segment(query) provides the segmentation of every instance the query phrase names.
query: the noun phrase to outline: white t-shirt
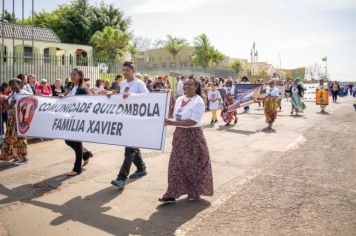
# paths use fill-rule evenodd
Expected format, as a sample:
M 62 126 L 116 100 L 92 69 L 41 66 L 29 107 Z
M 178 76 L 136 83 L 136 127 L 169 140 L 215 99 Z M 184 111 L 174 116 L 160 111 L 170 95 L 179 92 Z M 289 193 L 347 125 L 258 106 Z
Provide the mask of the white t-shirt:
M 292 93 L 298 93 L 298 89 L 297 85 L 292 85 L 292 90 L 291 88 Z
M 211 90 L 208 92 L 209 108 L 211 110 L 217 110 L 219 108 L 219 104 L 221 97 L 220 92 L 218 90 L 212 91 Z M 214 100 L 217 99 L 216 101 L 211 101 Z
M 27 85 L 24 85 L 23 89 L 33 95 L 33 91 L 30 85 L 29 84 L 25 84 Z
M 179 96 L 183 96 L 184 94 L 184 85 L 182 81 L 183 80 L 180 80 L 177 85 L 177 93 L 175 93 Z
M 177 99 L 174 110 L 174 120 L 177 121 L 192 120 L 196 122 L 197 122 L 196 125 L 190 127 L 201 127 L 201 120 L 205 110 L 205 105 L 203 99 L 198 95 L 195 96 L 191 98 L 188 98 L 184 95 Z M 183 100 L 187 102 L 186 105 L 182 104 Z M 185 127 L 185 128 L 189 128 L 189 127 Z
M 226 95 L 234 95 L 234 87 L 225 87 L 224 89 L 226 93 Z
M 71 91 L 70 90 L 66 96 L 70 97 L 71 96 L 75 96 L 78 88 L 78 86 L 74 86 Z
M 279 89 L 275 87 L 273 88 L 266 88 L 266 96 L 268 96 L 279 97 L 280 93 L 279 94 Z
M 22 88 L 19 92 L 19 93 L 14 92 L 9 96 L 7 100 L 9 105 L 11 104 L 12 99 L 18 100 L 19 96 L 17 95 L 34 95 L 29 92 L 23 89 Z
M 127 82 L 127 80 L 122 81 L 120 84 L 120 94 L 125 94 L 123 93 L 128 92 L 132 94 L 136 94 L 147 93 L 149 92 L 147 88 L 145 83 L 141 80 L 136 78 L 132 81 L 131 82 Z
M 328 86 L 326 85 L 320 85 L 319 83 L 318 88 L 319 89 L 328 89 Z

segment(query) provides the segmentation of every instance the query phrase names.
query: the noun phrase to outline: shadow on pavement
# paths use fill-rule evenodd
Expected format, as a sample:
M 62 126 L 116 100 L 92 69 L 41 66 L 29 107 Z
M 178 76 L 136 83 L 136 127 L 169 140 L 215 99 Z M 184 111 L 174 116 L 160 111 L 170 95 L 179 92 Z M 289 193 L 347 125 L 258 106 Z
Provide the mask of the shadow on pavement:
M 62 214 L 49 223 L 54 226 L 62 224 L 68 221 L 76 221 L 101 230 L 114 235 L 173 235 L 177 228 L 194 217 L 198 213 L 210 206 L 210 203 L 204 200 L 193 202 L 184 199 L 179 201 L 175 204 L 171 205 L 161 205 L 157 207 L 155 212 L 150 216 L 148 220 L 140 219 L 129 220 L 104 213 L 111 209 L 111 207 L 104 207 L 104 205 L 120 195 L 122 193 L 113 191 L 113 187 L 109 187 L 83 198 L 79 196 L 72 199 L 62 205 L 57 205 L 33 200 L 25 201 L 26 203 L 47 209 L 60 214 Z M 143 198 L 140 204 L 145 204 Z
M 62 205 L 42 202 L 34 199 L 59 188 L 64 181 L 72 179 L 63 174 L 45 180 L 34 184 L 28 184 L 17 187 L 13 189 L 9 189 L 0 183 L 0 194 L 7 196 L 5 199 L 0 200 L 0 204 L 5 204 L 18 201 L 47 209 L 62 214 L 58 217 L 49 223 L 54 226 L 62 224 L 68 221 L 77 221 L 90 226 L 114 235 L 127 235 L 131 234 L 138 235 L 174 235 L 175 230 L 191 219 L 197 214 L 210 206 L 209 202 L 205 200 L 200 200 L 192 202 L 185 199 L 177 201 L 174 205 L 159 205 L 154 213 L 150 216 L 148 220 L 140 219 L 129 220 L 110 215 L 104 213 L 112 208 L 103 206 L 123 193 L 113 185 L 83 198 L 80 196 L 75 197 Z M 145 204 L 145 200 L 143 199 L 137 204 Z M 128 185 L 138 179 L 136 179 L 127 182 Z
M 330 113 L 328 112 L 317 112 L 317 114 L 324 115 L 330 115 Z
M 269 129 L 266 127 L 262 129 L 261 132 L 268 133 L 277 133 L 277 131 L 276 130 L 272 128 L 273 129 Z
M 4 185 L 0 184 L 0 194 L 7 196 L 7 198 L 0 200 L 0 204 L 5 204 L 20 201 L 28 200 L 39 197 L 44 195 L 44 194 L 56 189 L 60 186 L 61 186 L 63 182 L 70 179 L 65 175 L 67 174 L 60 174 L 62 175 L 55 176 L 37 183 L 33 184 L 27 184 L 11 189 L 6 188 Z

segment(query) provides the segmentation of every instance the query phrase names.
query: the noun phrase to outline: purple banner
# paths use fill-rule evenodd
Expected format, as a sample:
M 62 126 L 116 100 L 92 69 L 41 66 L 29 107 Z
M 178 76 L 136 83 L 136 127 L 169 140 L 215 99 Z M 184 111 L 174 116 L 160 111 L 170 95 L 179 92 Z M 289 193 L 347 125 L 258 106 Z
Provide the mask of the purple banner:
M 247 106 L 253 103 L 256 96 L 257 97 L 260 93 L 260 89 L 262 85 L 260 84 L 235 84 L 235 100 L 233 105 L 229 106 L 229 111 L 239 108 Z

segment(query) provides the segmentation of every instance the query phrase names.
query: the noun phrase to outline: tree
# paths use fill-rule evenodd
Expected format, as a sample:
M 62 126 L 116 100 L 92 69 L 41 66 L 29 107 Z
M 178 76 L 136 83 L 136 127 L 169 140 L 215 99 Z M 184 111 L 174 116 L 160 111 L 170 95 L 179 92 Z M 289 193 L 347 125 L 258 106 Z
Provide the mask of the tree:
M 165 46 L 166 42 L 167 41 L 160 39 L 155 40 L 152 44 L 152 47 L 150 48 L 155 49 L 160 48 Z
M 113 60 L 117 60 L 121 59 L 127 50 L 128 43 L 131 37 L 130 35 L 118 29 L 115 29 L 111 27 L 106 27 L 101 31 L 97 31 L 91 38 L 90 42 L 95 48 L 95 52 L 106 59 Z
M 194 52 L 195 56 L 194 61 L 197 65 L 202 66 L 205 68 L 208 67 L 209 63 L 211 59 L 212 46 L 206 34 L 202 34 L 194 38 Z
M 34 25 L 40 27 L 46 27 L 52 29 L 58 36 L 62 42 L 66 43 L 85 44 L 89 44 L 93 34 L 98 31 L 103 31 L 104 27 L 107 26 L 117 29 L 125 33 L 129 34 L 130 19 L 124 17 L 123 12 L 119 9 L 115 8 L 114 5 L 109 5 L 102 3 L 99 7 L 90 5 L 88 0 L 72 0 L 69 4 L 65 4 L 58 7 L 51 12 L 42 11 L 34 14 Z M 28 25 L 32 25 L 31 16 L 24 21 L 24 24 Z
M 137 36 L 139 37 L 135 37 L 134 42 L 136 43 L 137 47 L 141 53 L 142 52 L 152 48 L 153 44 L 151 39 L 144 37 Z
M 260 72 L 261 77 L 262 76 L 265 76 L 269 74 L 264 70 Z
M 11 15 L 13 14 L 8 11 L 6 10 L 5 9 L 4 14 L 1 14 L 0 21 L 2 22 L 4 19 L 4 22 L 9 23 L 16 23 L 18 20 L 15 16 Z
M 166 50 L 173 56 L 174 64 L 176 64 L 176 57 L 179 52 L 185 47 L 189 44 L 187 42 L 185 39 L 181 39 L 174 37 L 173 37 L 170 35 L 167 36 L 167 41 L 165 45 Z
M 124 32 L 128 32 L 131 21 L 130 18 L 125 18 L 123 12 L 112 4 L 108 5 L 103 2 L 102 2 L 99 8 L 97 7 L 91 7 L 88 17 L 91 30 L 94 34 L 97 31 L 102 31 L 105 26 L 109 26 L 115 29 L 119 29 Z
M 230 65 L 231 67 L 235 72 L 238 77 L 239 74 L 243 69 L 241 62 L 242 61 L 237 60 L 233 61 Z
M 306 74 L 311 78 L 309 79 L 315 80 L 320 79 L 322 76 L 322 70 L 320 64 L 316 63 L 311 66 L 307 68 L 306 69 Z
M 138 54 L 140 53 L 140 50 L 139 50 L 137 42 L 134 39 L 133 42 L 128 45 L 128 51 L 130 55 L 131 59 L 131 61 L 135 62 L 136 59 Z
M 211 56 L 212 63 L 213 63 L 217 66 L 225 59 L 225 55 L 220 52 L 219 51 L 214 49 L 213 51 L 212 49 Z

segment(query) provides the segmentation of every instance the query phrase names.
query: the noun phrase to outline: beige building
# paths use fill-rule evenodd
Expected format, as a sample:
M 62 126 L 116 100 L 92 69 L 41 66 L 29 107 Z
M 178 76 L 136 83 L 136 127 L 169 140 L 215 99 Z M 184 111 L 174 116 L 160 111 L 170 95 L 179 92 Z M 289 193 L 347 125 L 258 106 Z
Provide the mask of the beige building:
M 269 64 L 266 62 L 249 62 L 251 63 L 247 63 L 247 68 L 248 72 L 252 75 L 266 75 L 273 76 L 274 73 L 277 73 L 277 69 L 271 64 Z
M 174 64 L 176 63 L 176 68 L 180 68 L 184 69 L 185 68 L 194 67 L 193 58 L 194 60 L 194 47 L 189 46 L 182 49 L 177 55 L 174 62 L 173 56 L 164 48 L 165 47 L 156 49 L 148 50 L 142 53 L 139 62 L 143 62 L 150 65 L 155 68 L 174 68 Z M 240 60 L 245 69 L 247 65 L 247 59 L 240 59 L 227 57 L 217 66 L 223 68 L 228 68 L 232 62 L 236 60 Z
M 142 53 L 141 58 L 139 61 L 149 65 L 153 67 L 154 68 L 160 68 L 164 69 L 169 68 L 174 68 L 174 63 L 176 63 L 176 67 L 179 68 L 186 68 L 193 67 L 193 62 L 194 48 L 192 47 L 185 47 L 178 53 L 174 62 L 174 59 L 172 55 L 165 48 L 161 48 L 148 50 Z
M 70 64 L 75 66 L 77 58 L 82 58 L 89 57 L 92 53 L 92 46 L 62 43 L 56 34 L 50 29 L 46 28 L 34 27 L 32 32 L 32 26 L 24 26 L 16 24 L 2 23 L 0 25 L 0 32 L 3 32 L 0 42 L 0 52 L 3 52 L 4 59 L 0 63 L 9 64 L 14 60 L 8 60 L 16 56 L 14 63 L 18 64 L 23 63 L 31 63 L 34 58 L 38 65 L 47 63 L 61 65 Z M 66 57 L 71 58 L 67 63 L 64 58 Z M 63 57 L 63 60 L 59 59 L 57 57 Z M 33 47 L 31 46 L 33 41 Z
M 93 63 L 92 55 L 93 47 L 86 45 L 72 44 L 62 43 L 58 37 L 51 29 L 45 28 L 17 25 L 19 24 L 0 23 L 0 31 L 1 35 L 0 42 L 0 80 L 5 81 L 10 79 L 21 73 L 28 74 L 36 74 L 38 79 L 46 79 L 53 83 L 55 79 L 63 79 L 69 76 L 71 69 L 75 67 L 84 71 L 84 75 L 93 81 L 100 77 L 100 69 L 97 65 Z

